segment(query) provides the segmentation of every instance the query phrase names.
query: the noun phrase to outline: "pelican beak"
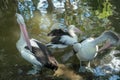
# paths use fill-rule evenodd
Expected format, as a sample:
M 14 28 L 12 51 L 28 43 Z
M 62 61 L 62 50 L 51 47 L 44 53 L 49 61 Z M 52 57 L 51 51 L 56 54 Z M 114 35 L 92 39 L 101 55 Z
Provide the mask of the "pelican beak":
M 20 27 L 21 30 L 21 34 L 22 33 L 25 40 L 29 49 L 30 49 L 31 52 L 32 50 L 32 48 L 30 43 L 29 38 L 26 27 L 24 20 L 22 16 L 23 15 L 21 15 L 17 13 L 16 12 L 17 21 Z
M 103 45 L 104 46 L 100 48 L 98 52 L 100 52 L 111 47 L 113 45 L 109 42 L 111 41 L 105 41 L 107 42 Z
M 74 31 L 77 33 L 82 34 L 83 32 L 79 29 L 76 27 L 74 27 Z
M 57 70 L 58 66 L 59 63 L 57 61 L 54 57 L 50 56 L 48 56 L 48 60 L 49 60 L 52 66 L 54 66 L 54 70 L 53 68 L 54 71 Z
M 52 64 L 57 66 L 58 64 L 58 63 L 54 57 L 49 56 L 48 58 L 49 60 Z

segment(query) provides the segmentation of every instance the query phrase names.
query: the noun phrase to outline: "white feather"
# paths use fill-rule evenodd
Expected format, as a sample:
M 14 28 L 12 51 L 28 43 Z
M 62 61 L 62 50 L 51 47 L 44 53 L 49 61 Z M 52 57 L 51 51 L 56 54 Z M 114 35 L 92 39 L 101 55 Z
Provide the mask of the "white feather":
M 34 65 L 42 66 L 42 65 L 36 58 L 32 52 L 26 49 L 25 50 L 25 46 L 27 46 L 27 44 L 23 41 L 21 41 L 21 38 L 16 44 L 16 46 L 22 57 L 29 62 Z M 31 46 L 38 47 L 38 46 L 34 41 L 34 39 L 30 39 Z
M 77 43 L 73 45 L 74 50 L 78 53 L 76 54 L 79 60 L 84 61 L 92 60 L 97 54 L 98 48 L 99 47 L 91 43 L 94 39 L 92 38 L 88 38 L 88 39 L 84 41 L 81 43 Z
M 65 35 L 61 37 L 60 41 L 68 45 L 71 45 L 77 42 L 77 38 L 76 40 L 75 38 Z

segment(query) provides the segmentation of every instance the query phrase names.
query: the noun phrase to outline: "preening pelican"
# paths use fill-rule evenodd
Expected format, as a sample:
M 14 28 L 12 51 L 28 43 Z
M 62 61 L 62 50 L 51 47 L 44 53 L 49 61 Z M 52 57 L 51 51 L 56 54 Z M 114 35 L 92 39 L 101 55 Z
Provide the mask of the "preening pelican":
M 81 31 L 73 25 L 71 25 L 68 27 L 68 31 L 64 32 L 64 31 L 60 29 L 51 31 L 48 35 L 55 36 L 55 37 L 51 39 L 51 43 L 49 43 L 48 42 L 47 47 L 56 48 L 64 48 L 77 42 L 78 42 L 78 38 L 76 34 L 74 33 L 81 33 Z
M 55 58 L 54 58 L 52 54 L 46 46 L 41 42 L 35 39 L 29 39 L 28 33 L 27 32 L 25 23 L 23 18 L 22 15 L 21 15 L 17 13 L 16 12 L 17 20 L 17 21 L 20 27 L 21 32 L 20 37 L 20 38 L 16 44 L 18 50 L 23 58 L 29 62 L 33 65 L 33 70 L 31 70 L 27 73 L 29 74 L 33 74 L 33 75 L 37 73 L 39 73 L 39 71 L 40 71 L 42 67 L 46 67 L 51 69 L 53 70 L 57 69 L 57 65 L 58 63 Z
M 76 53 L 77 56 L 81 63 L 82 60 L 83 61 L 89 61 L 95 58 L 97 54 L 97 53 L 110 47 L 119 45 L 120 43 L 120 38 L 115 32 L 111 31 L 106 31 L 99 36 L 100 37 L 94 38 L 89 38 L 80 43 L 77 43 L 73 44 L 73 48 L 75 53 Z M 104 46 L 100 49 L 98 49 L 98 45 L 106 41 L 106 45 L 105 43 Z M 90 67 L 90 63 L 89 66 L 87 67 Z M 81 70 L 80 68 L 79 71 Z

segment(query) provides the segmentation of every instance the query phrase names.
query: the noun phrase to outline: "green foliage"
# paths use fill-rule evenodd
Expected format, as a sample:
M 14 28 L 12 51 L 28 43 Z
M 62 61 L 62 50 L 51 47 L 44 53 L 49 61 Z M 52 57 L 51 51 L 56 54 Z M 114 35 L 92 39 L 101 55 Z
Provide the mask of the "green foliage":
M 97 36 L 101 33 L 106 30 L 108 30 L 113 29 L 111 30 L 115 29 L 109 25 L 111 25 L 111 23 L 108 18 L 111 14 L 112 16 L 112 12 L 113 12 L 111 3 L 107 0 L 106 1 L 100 0 L 95 1 L 93 0 L 81 0 L 84 2 L 81 2 L 81 5 L 80 3 L 77 10 L 73 10 L 72 8 L 66 8 L 66 10 L 64 14 L 64 17 L 66 25 L 72 25 L 70 24 L 77 26 L 75 27 L 79 27 L 84 33 L 85 34 L 80 36 L 82 37 L 86 35 L 87 36 Z M 93 3 L 91 2 L 95 2 L 92 4 L 95 4 L 100 3 L 94 7 L 98 7 L 95 9 L 93 9 L 93 7 L 88 6 L 88 1 L 90 5 L 91 4 Z M 89 17 L 86 17 L 86 13 L 90 15 Z M 85 4 L 87 5 L 84 5 Z
M 110 16 L 111 14 L 112 16 L 112 12 L 113 12 L 111 3 L 107 0 L 103 3 L 103 8 L 101 13 L 99 10 L 99 9 L 95 11 L 95 12 L 99 19 L 100 18 L 101 19 L 102 18 L 106 18 Z

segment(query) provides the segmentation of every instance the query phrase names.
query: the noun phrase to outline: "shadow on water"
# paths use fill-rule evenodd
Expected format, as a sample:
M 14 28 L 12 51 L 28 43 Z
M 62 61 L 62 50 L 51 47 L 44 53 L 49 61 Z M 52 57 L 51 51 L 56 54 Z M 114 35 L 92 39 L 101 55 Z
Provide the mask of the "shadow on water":
M 10 3 L 6 3 L 6 5 L 8 7 L 4 7 L 5 5 L 3 4 L 4 5 L 0 5 L 0 80 L 26 80 L 27 78 L 24 79 L 22 76 L 22 79 L 20 75 L 18 75 L 18 73 L 19 69 L 23 67 L 24 65 L 24 67 L 28 67 L 29 69 L 29 64 L 24 61 L 20 56 L 20 54 L 18 54 L 18 52 L 16 48 L 16 41 L 18 40 L 19 34 L 19 27 L 17 27 L 18 25 L 16 21 L 15 13 L 16 11 L 16 3 L 13 1 L 7 1 Z M 0 3 L 3 3 L 3 1 L 1 0 Z M 28 78 L 29 80 L 31 79 L 29 78 Z M 4 0 L 6 1 L 8 0 Z M 18 67 L 19 66 L 21 67 Z
M 1 5 L 0 8 L 1 6 L 0 15 L 0 80 L 61 80 L 61 78 L 55 78 L 51 75 L 52 71 L 46 72 L 44 73 L 39 74 L 41 75 L 29 76 L 25 75 L 24 73 L 26 73 L 30 68 L 31 70 L 31 64 L 30 64 L 23 59 L 20 55 L 16 48 L 16 43 L 19 37 L 19 29 L 18 24 L 17 24 L 15 15 L 16 11 L 16 3 L 11 1 L 10 3 L 7 3 L 8 7 L 4 8 L 3 9 Z M 112 20 L 113 26 L 114 26 L 116 31 L 119 33 L 120 33 L 120 27 L 119 29 L 120 21 L 120 11 L 119 7 L 120 9 L 119 3 L 120 1 L 118 0 L 114 1 L 112 1 L 113 5 L 117 6 L 116 7 L 116 9 L 115 9 L 117 13 L 111 17 L 110 18 L 111 22 Z M 44 69 L 43 72 L 46 70 L 48 69 Z M 46 75 L 45 73 L 46 73 L 48 74 Z
M 115 27 L 116 32 L 120 33 L 120 28 L 118 28 L 120 25 L 120 16 L 119 18 L 120 14 L 120 4 L 119 6 L 120 0 L 113 1 L 111 0 L 111 4 L 112 2 L 113 6 L 117 7 L 115 9 L 115 11 L 114 15 L 110 17 L 110 19 L 112 22 L 112 26 Z

